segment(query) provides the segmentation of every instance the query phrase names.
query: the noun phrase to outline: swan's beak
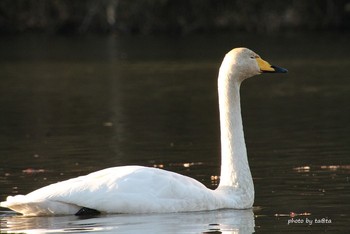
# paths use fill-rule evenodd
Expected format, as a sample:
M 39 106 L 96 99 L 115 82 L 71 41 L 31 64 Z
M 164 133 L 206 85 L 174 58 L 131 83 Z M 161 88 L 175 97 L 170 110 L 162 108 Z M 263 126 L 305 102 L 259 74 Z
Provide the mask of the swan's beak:
M 266 61 L 259 57 L 257 58 L 256 59 L 261 72 L 264 73 L 287 73 L 288 71 L 287 69 L 276 66 L 271 65 Z

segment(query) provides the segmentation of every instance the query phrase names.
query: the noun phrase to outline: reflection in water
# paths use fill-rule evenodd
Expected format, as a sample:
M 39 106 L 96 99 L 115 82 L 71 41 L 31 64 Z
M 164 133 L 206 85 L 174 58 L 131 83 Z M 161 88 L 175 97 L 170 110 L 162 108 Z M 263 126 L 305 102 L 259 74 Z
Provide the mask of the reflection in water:
M 252 210 L 217 210 L 219 211 L 181 213 L 141 215 L 125 215 L 127 214 L 112 215 L 82 219 L 75 216 L 47 217 L 34 217 L 12 216 L 1 217 L 1 232 L 22 233 L 20 232 L 31 233 L 43 233 L 62 232 L 77 233 L 95 231 L 95 232 L 114 233 L 200 233 L 212 232 L 232 234 L 241 233 L 254 233 L 254 215 Z

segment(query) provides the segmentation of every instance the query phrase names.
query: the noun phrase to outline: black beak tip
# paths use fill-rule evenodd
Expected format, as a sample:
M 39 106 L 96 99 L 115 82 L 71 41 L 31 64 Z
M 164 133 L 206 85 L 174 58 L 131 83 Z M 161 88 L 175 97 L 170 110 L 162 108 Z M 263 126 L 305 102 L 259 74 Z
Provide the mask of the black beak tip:
M 289 71 L 287 69 L 276 66 L 270 66 L 275 70 L 274 73 L 286 73 Z

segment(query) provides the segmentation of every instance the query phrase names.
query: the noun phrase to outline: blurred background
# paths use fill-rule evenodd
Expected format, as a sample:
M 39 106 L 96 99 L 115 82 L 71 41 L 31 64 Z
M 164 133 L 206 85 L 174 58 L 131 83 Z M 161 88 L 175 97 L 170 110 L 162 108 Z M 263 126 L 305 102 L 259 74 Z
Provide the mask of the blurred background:
M 307 1 L 301 0 L 286 1 L 270 0 L 266 1 L 252 0 L 225 0 L 221 1 L 205 0 L 141 0 L 137 1 L 117 0 L 78 0 L 74 1 L 66 0 L 1 0 L 0 5 L 0 33 L 40 32 L 51 33 L 89 33 L 93 32 L 133 34 L 178 33 L 218 32 L 239 31 L 268 33 L 273 32 L 280 32 L 289 30 L 318 31 L 346 31 L 350 29 L 350 0 L 311 0 Z

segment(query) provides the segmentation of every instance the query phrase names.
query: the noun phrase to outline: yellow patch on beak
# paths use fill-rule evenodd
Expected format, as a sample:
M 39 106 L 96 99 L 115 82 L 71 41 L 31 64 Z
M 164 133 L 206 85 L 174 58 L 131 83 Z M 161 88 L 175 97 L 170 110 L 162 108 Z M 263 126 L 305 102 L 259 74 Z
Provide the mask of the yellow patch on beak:
M 269 63 L 259 57 L 257 57 L 256 60 L 261 71 L 264 72 L 274 72 L 275 70 Z

